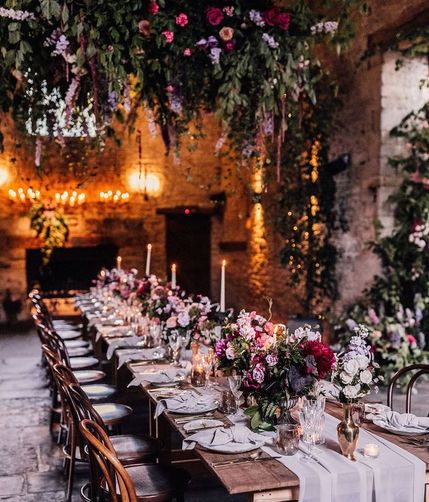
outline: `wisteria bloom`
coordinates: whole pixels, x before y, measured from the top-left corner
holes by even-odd
[[[279,43],[275,40],[273,36],[271,36],[267,33],[263,33],[262,38],[267,44],[270,48],[275,49],[279,47]]]
[[[20,21],[29,20],[33,20],[35,19],[35,15],[29,11],[25,11],[16,9],[9,9],[2,7],[0,7],[0,17],[8,18],[13,20]]]
[[[266,26],[265,25],[265,23],[262,17],[262,15],[260,11],[252,9],[249,13],[249,19],[255,24],[260,27]]]
[[[209,56],[213,64],[219,64],[221,52],[223,51],[219,48],[214,47],[212,48],[211,48]]]
[[[338,22],[334,21],[329,21],[325,22],[320,22],[314,25],[310,28],[311,34],[314,35],[322,33],[334,33],[337,31],[338,27]]]

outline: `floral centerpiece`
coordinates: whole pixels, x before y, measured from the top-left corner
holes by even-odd
[[[251,428],[270,429],[290,406],[296,403],[297,398],[311,393],[316,382],[326,377],[335,367],[335,356],[331,349],[321,341],[320,333],[312,331],[309,325],[298,329],[291,335],[284,326],[274,324],[255,312],[247,312],[242,309],[235,323],[229,323],[224,329],[224,337],[216,345],[216,353],[219,360],[219,368],[242,376],[242,388],[245,393],[254,397],[257,404],[246,411],[251,417]]]
[[[339,393],[339,400],[343,403],[344,413],[344,419],[337,425],[337,431],[340,448],[344,456],[354,461],[354,455],[359,435],[359,427],[354,421],[353,406],[358,400],[369,394],[371,387],[375,386],[383,378],[374,376],[375,369],[378,368],[378,364],[374,362],[371,350],[371,346],[368,342],[369,329],[363,325],[358,325],[354,327],[354,334],[351,338],[345,350],[338,355],[336,369],[333,375],[333,381],[338,389]]]

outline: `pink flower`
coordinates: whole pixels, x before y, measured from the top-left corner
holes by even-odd
[[[415,348],[417,346],[417,342],[416,338],[412,335],[407,335],[406,337],[411,346],[411,348]]]
[[[221,9],[213,7],[208,9],[207,8],[206,17],[206,18],[209,24],[213,26],[216,26],[220,24],[224,17],[223,13],[222,13]]]
[[[289,14],[284,12],[277,14],[276,23],[276,25],[280,27],[280,28],[284,30],[288,30],[290,24],[290,20],[291,18]]]
[[[262,16],[265,23],[269,26],[275,26],[276,24],[277,17],[279,13],[278,9],[276,8],[271,8],[271,9],[264,11]]]
[[[159,5],[155,2],[151,2],[149,5],[148,9],[149,13],[154,14],[158,13],[159,9]]]
[[[230,53],[233,51],[234,47],[234,41],[229,41],[225,43],[225,52],[229,54]]]
[[[187,25],[188,23],[188,16],[184,13],[180,13],[176,18],[176,24],[181,27],[183,27]]]
[[[257,364],[255,368],[253,369],[252,376],[255,381],[256,382],[260,384],[264,381],[265,377],[265,369],[263,365],[261,364]]]
[[[177,317],[173,316],[171,317],[169,317],[166,322],[166,327],[169,328],[176,328],[177,324]]]
[[[183,52],[183,55],[187,57],[191,56],[192,54],[192,52],[190,48],[185,48]]]
[[[173,92],[174,90],[174,86],[170,85],[169,85],[165,87],[165,91],[168,92]]]
[[[139,21],[138,26],[139,32],[145,36],[149,36],[150,32],[150,24],[148,20],[143,19]]]
[[[223,8],[223,12],[228,16],[230,17],[233,16],[234,12],[234,7],[232,6],[227,6]]]
[[[164,36],[167,43],[172,43],[174,39],[174,33],[170,31],[165,31],[161,33]]]

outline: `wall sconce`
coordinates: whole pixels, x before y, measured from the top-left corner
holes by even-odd
[[[7,168],[5,167],[0,167],[0,186],[4,185],[7,181],[9,178],[9,172]]]
[[[161,183],[159,178],[156,174],[150,173],[146,175],[143,174],[138,171],[135,171],[130,174],[128,179],[129,185],[132,190],[136,192],[142,192],[148,195],[155,195],[159,193],[161,187]]]
[[[39,200],[41,195],[39,190],[34,190],[30,188],[25,190],[21,187],[16,190],[9,189],[8,194],[10,200],[14,202],[22,202],[20,203],[33,202]]]

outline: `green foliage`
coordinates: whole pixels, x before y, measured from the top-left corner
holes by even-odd
[[[69,230],[66,222],[62,213],[55,209],[45,207],[42,203],[34,203],[29,212],[30,224],[31,229],[35,230],[38,238],[41,239],[42,243],[41,249],[43,254],[43,263],[46,265],[49,261],[55,247],[56,248],[63,247],[67,241]]]

